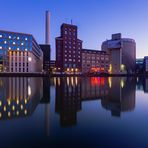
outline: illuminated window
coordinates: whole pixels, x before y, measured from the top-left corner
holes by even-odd
[[[19,48],[16,49],[19,50]]]
[[[4,41],[4,44],[8,43],[6,42],[8,41]]]
[[[29,39],[25,38],[26,41]]]
[[[31,62],[32,60],[32,58],[30,57],[28,57],[28,61]]]
[[[9,50],[11,50],[11,47],[9,47]]]
[[[13,45],[15,45],[15,42],[13,42]]]
[[[26,47],[25,51],[29,50],[27,49]]]
[[[0,46],[0,49],[2,49],[2,46]]]
[[[9,39],[11,39],[11,36],[9,36]]]
[[[25,45],[24,44],[22,41],[21,45]]]
[[[0,38],[2,38],[2,35],[0,35]]]
[[[21,38],[17,37],[18,40]]]

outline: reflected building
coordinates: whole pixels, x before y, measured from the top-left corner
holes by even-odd
[[[144,78],[143,81],[143,88],[145,93],[148,93],[148,78]]]
[[[56,98],[55,107],[55,111],[60,114],[60,120],[61,126],[71,126],[76,124],[77,120],[77,112],[81,110],[81,92],[80,94],[81,87],[80,78],[76,77],[68,77],[64,78],[56,78]]]
[[[110,110],[113,117],[114,116],[120,116],[121,114],[121,112],[130,111],[134,110],[135,106],[135,96],[136,84],[136,80],[133,78],[109,78],[111,79],[110,82],[111,83],[110,86],[109,92],[105,99],[102,99],[101,102],[102,106],[108,110]]]
[[[10,77],[8,78],[0,78],[0,119],[11,119],[17,117],[23,117],[31,115],[34,111],[40,100],[42,96],[42,89],[39,88],[43,85],[42,84],[41,78],[36,78],[18,77]]]
[[[45,105],[45,111],[44,109],[45,115],[45,131],[47,136],[49,136],[50,128],[50,79],[48,77],[44,77],[42,78],[43,82],[43,96],[40,102],[40,103]]]
[[[94,100],[101,99],[105,98],[108,94],[108,87],[109,87],[108,83],[108,79],[103,77],[92,77],[88,78],[82,78],[81,85],[81,97],[82,101]]]

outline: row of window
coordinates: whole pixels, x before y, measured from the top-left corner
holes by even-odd
[[[109,63],[105,61],[94,61],[82,60],[82,63]]]
[[[102,67],[106,68],[104,67],[108,68],[110,66],[106,65],[97,65],[93,64],[95,65],[86,64],[82,66],[83,68],[92,67],[97,67],[95,68],[99,67],[97,68],[101,67],[104,68]]]
[[[87,57],[110,57],[108,55],[96,54],[86,54],[82,53],[82,56]]]
[[[23,40],[27,41],[31,39],[31,37],[27,36],[29,37],[23,36],[20,35],[20,36],[13,34],[15,35],[3,33],[0,33],[0,38],[5,38],[19,40]]]
[[[11,68],[11,72],[23,72],[28,72],[28,67],[27,69],[23,68],[24,69],[19,68],[19,71],[18,70],[17,68],[13,69],[14,68]]]
[[[0,50],[18,50],[27,51],[33,49],[30,47],[26,47],[22,46],[22,47],[15,46],[11,46],[5,45],[7,46],[3,45],[5,46],[0,46]]]
[[[13,45],[28,46],[32,46],[32,42],[28,42],[27,40],[27,42],[23,41],[18,41],[10,40],[6,40],[0,39],[0,44],[4,44]]]
[[[70,31],[65,30],[64,34],[66,35],[75,36],[76,36],[76,32]]]
[[[19,55],[20,56],[28,56],[28,52],[21,52],[15,51],[11,51],[8,53],[12,55],[10,56],[15,56]]]
[[[101,60],[105,61],[103,60],[107,61],[110,59],[108,58],[102,58],[96,57],[98,58],[92,57],[84,57],[81,59],[86,60]]]
[[[71,57],[75,58],[76,56],[75,55],[69,54],[70,55],[65,54],[65,57],[70,57],[71,59]],[[77,56],[79,58],[80,58],[80,55]]]
[[[24,64],[26,63],[11,63],[11,66],[15,66],[14,65],[17,67],[18,66],[22,67],[21,66],[27,66],[28,67],[29,66],[27,62],[26,65]]]
[[[76,51],[70,50],[64,50],[66,54],[67,53],[76,53]],[[82,52],[78,51],[78,55],[79,54]]]
[[[65,61],[74,62],[76,62],[76,59],[65,59]],[[77,61],[80,62],[80,59]]]

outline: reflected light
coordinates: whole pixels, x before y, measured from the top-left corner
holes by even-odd
[[[2,101],[0,101],[0,106],[2,106]]]
[[[12,116],[11,115],[10,111],[9,113],[8,111],[8,117]]]
[[[78,77],[75,77],[75,81],[77,87],[78,84]]]
[[[15,106],[13,104],[12,108],[13,112],[15,110]]]
[[[6,111],[6,106],[4,106],[3,110]]]
[[[27,99],[25,99],[25,104],[27,104]]]
[[[11,105],[11,101],[9,99],[8,101],[8,105],[10,106]]]
[[[54,84],[56,87],[56,77],[54,77]]]
[[[16,102],[18,106],[19,103],[19,99],[18,98]]]
[[[73,87],[74,85],[74,80],[72,76],[71,78],[71,83]]]
[[[23,105],[21,105],[21,110],[23,110]]]
[[[67,77],[67,84],[69,87],[70,82],[69,84],[69,77]]]
[[[58,78],[58,84],[60,87],[60,78]]]
[[[109,86],[111,89],[112,85],[112,78],[110,76],[108,79]]]
[[[25,116],[27,114],[27,110],[25,110],[24,112]]]
[[[124,81],[125,80],[121,79],[120,84],[121,88],[124,88]]]
[[[19,111],[16,112],[17,116],[19,115]]]
[[[28,96],[31,96],[31,88],[29,84],[28,89]]]

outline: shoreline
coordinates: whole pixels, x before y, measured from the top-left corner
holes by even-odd
[[[148,77],[148,74],[51,74],[35,73],[0,73],[0,77]]]

